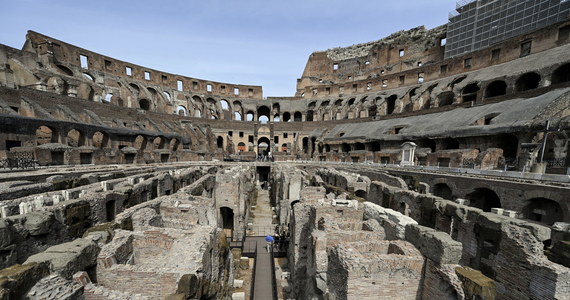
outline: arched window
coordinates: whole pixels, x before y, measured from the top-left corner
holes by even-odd
[[[179,105],[176,110],[178,110],[175,112],[179,115],[186,116],[188,115],[188,112],[185,106]]]
[[[557,84],[566,82],[570,82],[570,64],[565,64],[555,70],[552,75],[552,84]]]
[[[294,113],[294,121],[297,122],[301,122],[302,120],[302,116],[301,112],[298,112],[298,111]]]
[[[202,117],[202,113],[200,109],[195,109],[194,113],[194,117],[198,117],[198,118]]]
[[[246,121],[253,121],[254,117],[254,116],[253,112],[249,111],[246,115]]]
[[[163,95],[166,101],[167,100],[169,103],[171,100],[171,96],[168,92],[164,91],[163,94]]]
[[[478,93],[480,89],[477,83],[472,83],[465,86],[462,91],[462,102],[465,102],[476,101]]]
[[[240,113],[238,112],[234,112],[234,120],[241,121],[242,119],[242,117]]]
[[[107,95],[106,93],[105,99],[104,97],[103,103],[110,103],[112,99],[113,95],[112,93],[108,93]]]
[[[452,105],[454,100],[454,93],[451,91],[445,91],[447,92],[442,92],[442,93],[438,95],[438,98],[439,106],[445,106]]]
[[[487,87],[485,91],[485,98],[489,98],[497,96],[505,95],[506,93],[507,85],[505,82],[501,80],[497,80],[490,83]]]
[[[146,111],[150,110],[150,101],[146,99],[143,99],[139,100],[139,106],[141,109]]]
[[[397,100],[397,95],[392,95],[386,99],[386,103],[387,107],[386,110],[386,114],[390,114],[394,113],[396,100]]]
[[[225,100],[222,99],[220,102],[220,104],[223,110],[229,110],[229,103]]]
[[[520,76],[517,80],[515,84],[515,89],[517,92],[521,92],[529,90],[538,88],[541,80],[541,76],[537,73],[531,72],[532,73],[527,73]]]

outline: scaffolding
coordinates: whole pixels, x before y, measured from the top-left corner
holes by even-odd
[[[449,22],[447,26],[447,42],[445,52],[445,59],[461,55],[481,49],[522,34],[568,19],[570,15],[570,0],[461,0],[456,5],[457,9],[449,14]]]

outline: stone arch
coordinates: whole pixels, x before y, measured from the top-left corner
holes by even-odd
[[[513,159],[517,157],[519,140],[515,135],[511,134],[502,134],[498,136],[497,140],[499,141],[498,146],[499,148],[503,149],[503,156],[506,158],[511,158]]]
[[[50,143],[57,143],[57,135],[54,129],[50,127],[44,125],[40,125],[36,130],[36,145],[42,145]]]
[[[279,113],[280,111],[280,105],[278,103],[274,103],[272,106],[272,112],[275,113]]]
[[[522,211],[524,218],[527,219],[544,223],[548,225],[552,225],[556,222],[563,222],[564,220],[563,209],[559,203],[553,200],[547,198],[540,197],[536,198],[533,198],[526,201],[527,203],[524,207]]]
[[[269,138],[265,137],[262,137],[258,139],[257,148],[258,152],[256,153],[263,155],[268,155],[268,153],[270,150],[270,146],[271,144]]]
[[[221,223],[220,225],[224,231],[230,231],[225,233],[229,237],[233,236],[232,235],[232,232],[234,228],[234,210],[228,207],[220,207],[220,211]]]
[[[177,108],[177,112],[175,112],[179,115],[186,116],[188,116],[188,111],[186,107],[182,105],[179,105]]]
[[[112,102],[113,94],[111,93],[107,93],[103,99],[102,98],[102,102],[107,104]]]
[[[310,121],[308,122],[314,121],[314,111],[312,110],[308,110],[306,114],[306,121]]]
[[[534,72],[530,72],[522,75],[516,80],[515,87],[515,91],[517,92],[521,92],[538,88],[541,80],[541,76],[538,74]]]
[[[220,105],[223,111],[224,110],[230,110],[230,106],[228,102],[228,101],[224,100],[226,99],[221,99],[223,100],[220,100]]]
[[[506,94],[507,85],[505,81],[501,80],[496,80],[487,85],[487,86],[485,90],[485,98],[489,98],[504,95]]]
[[[240,121],[242,120],[242,116],[240,112],[235,111],[234,114],[234,120]]]
[[[199,118],[203,117],[202,116],[202,112],[201,109],[197,108],[194,111],[194,117]]]
[[[84,135],[79,131],[75,129],[71,129],[67,134],[67,144],[72,147],[79,147],[84,145]]]
[[[93,101],[94,100],[95,92],[93,88],[88,84],[84,83],[81,83],[77,88],[77,98],[86,100],[91,101]]]
[[[570,63],[561,66],[554,71],[552,75],[551,80],[552,84],[557,84],[566,82],[570,82]]]
[[[302,113],[298,111],[297,110],[294,114],[294,122],[301,122],[302,120]]]
[[[451,188],[445,183],[438,183],[433,186],[433,189],[432,194],[441,198],[449,200],[453,200],[453,192]]]
[[[442,140],[441,146],[441,150],[450,150],[459,149],[460,144],[458,140],[454,138],[444,138],[446,139]]]
[[[164,98],[167,102],[171,102],[172,98],[170,94],[171,93],[169,93],[165,91],[162,92]]]
[[[284,112],[282,116],[282,121],[285,122],[291,122],[291,114],[288,112]]]
[[[248,111],[246,115],[246,121],[253,121],[254,119],[254,115],[253,111]]]
[[[109,140],[108,136],[105,133],[98,131],[94,133],[92,137],[92,146],[101,149],[107,147],[107,145]]]
[[[377,109],[378,109],[377,105],[371,105],[368,109],[368,116],[371,117],[375,117],[377,114]]]
[[[238,153],[239,152],[243,152],[247,151],[247,148],[245,143],[243,142],[239,142],[237,146]]]
[[[157,138],[156,136],[153,140],[154,149],[164,149],[165,143],[165,139],[159,136]]]
[[[462,102],[466,102],[475,101],[477,100],[479,90],[480,90],[478,83],[470,83],[463,88],[461,92],[462,100]]]
[[[308,137],[304,137],[302,140],[302,145],[303,153],[308,154],[309,146],[309,141]]]
[[[145,99],[140,99],[139,102],[139,106],[142,110],[149,111],[151,107],[151,104],[149,100]]]
[[[452,91],[447,91],[440,93],[437,97],[438,103],[440,107],[443,106],[445,106],[452,105],[454,101],[455,95]]]
[[[481,188],[477,188],[470,193],[465,196],[470,202],[470,206],[475,207],[481,209],[486,212],[490,212],[492,208],[501,208],[501,200],[494,190],[488,188],[479,187]]]
[[[352,150],[351,149],[350,145],[346,143],[342,143],[341,148],[342,152],[344,153],[348,153]]]
[[[138,135],[135,139],[133,147],[136,148],[140,150],[145,150],[146,148],[147,143],[147,139],[143,136],[142,135]]]

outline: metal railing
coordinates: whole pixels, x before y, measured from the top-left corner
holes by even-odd
[[[277,293],[276,274],[275,270],[275,266],[274,257],[275,259],[273,245],[271,248],[270,254],[271,268],[271,272],[273,275],[272,277],[271,275],[272,290],[273,300],[277,300],[278,298]]]
[[[35,169],[37,162],[34,157],[34,152],[14,152],[10,154],[10,158],[0,160],[0,168],[8,169],[12,170],[13,169]]]
[[[255,273],[257,264],[257,242],[249,242],[245,244],[253,244],[253,248],[252,257],[250,258],[254,258],[254,263],[251,282],[250,287],[250,299],[254,299],[255,277],[256,277]],[[245,250],[245,246],[244,244],[244,248]],[[245,255],[243,251],[242,254],[244,254]]]

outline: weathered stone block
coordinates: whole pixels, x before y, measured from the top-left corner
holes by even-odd
[[[485,276],[480,271],[476,270],[466,267],[457,267],[455,270],[457,274],[463,285],[463,289],[465,293],[465,299],[495,300],[496,295],[496,288],[495,283],[492,279]]]
[[[434,229],[414,224],[406,225],[406,230],[405,239],[410,242],[426,257],[440,264],[458,264],[462,254],[462,243],[455,241],[446,233],[437,231]]]

